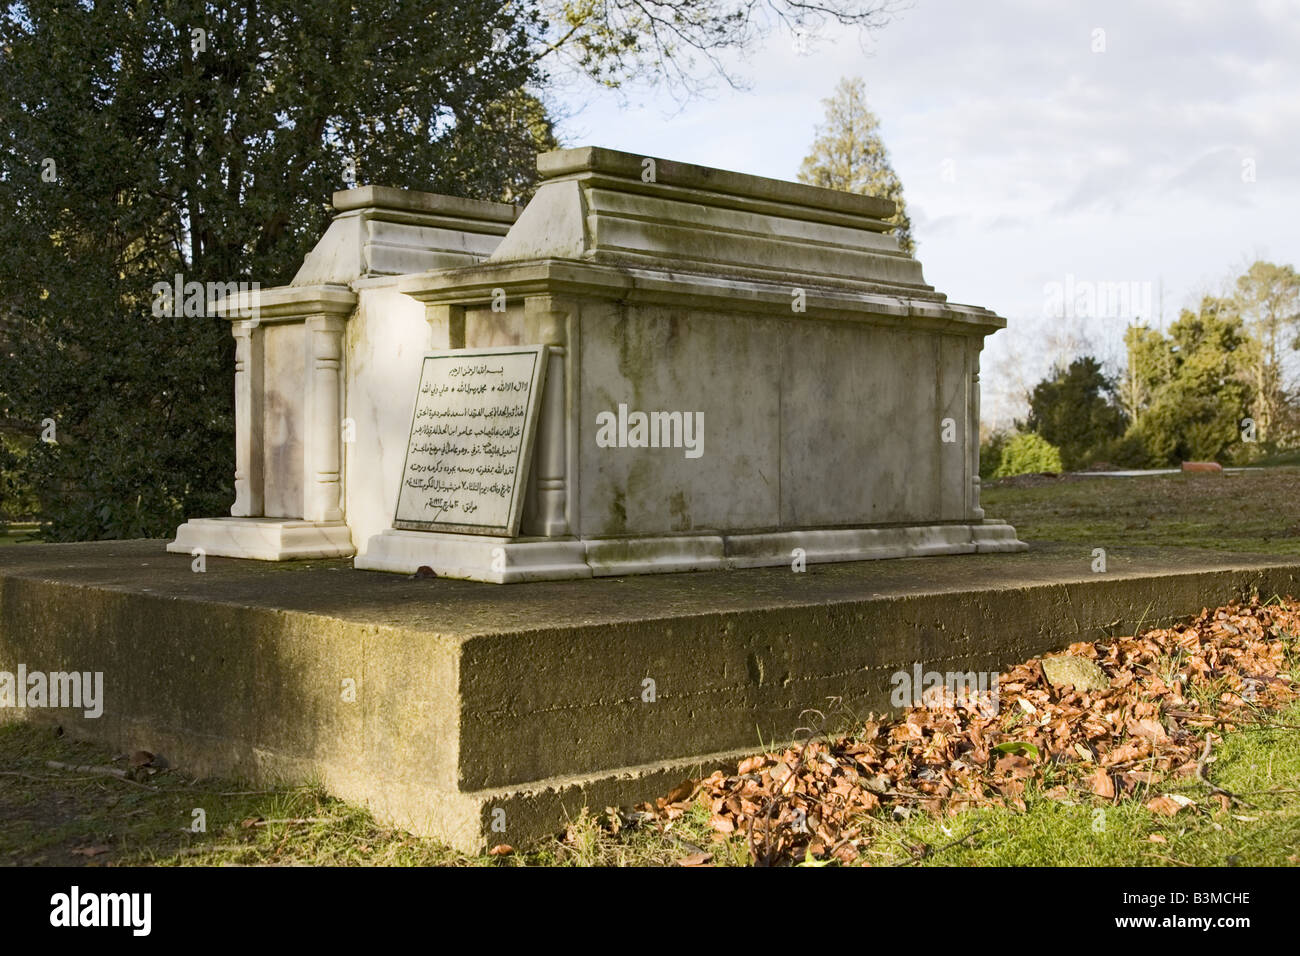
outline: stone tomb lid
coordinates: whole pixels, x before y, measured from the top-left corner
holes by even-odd
[[[559,259],[676,275],[774,282],[788,287],[836,287],[937,300],[943,300],[924,280],[920,262],[900,248],[887,217],[895,213],[894,203],[884,199],[593,147],[544,153],[537,160],[542,183],[532,200],[484,264]]]
[[[733,197],[774,202],[877,220],[887,219],[897,212],[894,202],[887,199],[655,157],[650,157],[601,147],[587,146],[546,152],[538,156],[537,166],[540,177],[544,181],[605,176],[650,186],[661,185],[700,190]],[[654,160],[654,183],[645,183],[646,160]]]

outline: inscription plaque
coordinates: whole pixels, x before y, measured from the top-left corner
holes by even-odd
[[[529,458],[535,434],[546,365],[546,346],[521,346],[499,348],[445,351],[428,354],[423,362],[393,527],[405,530],[440,531],[513,537],[517,535],[525,494]]]

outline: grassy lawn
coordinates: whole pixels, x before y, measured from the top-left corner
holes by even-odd
[[[329,796],[317,786],[252,790],[236,781],[196,780],[176,771],[136,771],[134,780],[93,772],[88,768],[127,770],[127,761],[99,747],[58,737],[51,728],[12,723],[0,726],[0,865],[369,865],[392,866],[571,865],[669,865],[688,853],[676,835],[666,837],[648,829],[614,835],[589,816],[575,822],[566,836],[544,841],[505,858],[464,855],[437,843],[377,825],[366,811]],[[206,830],[195,832],[196,808],[205,811]],[[48,767],[50,760],[71,769]]]
[[[907,826],[881,829],[880,860],[895,862],[913,856],[922,865],[1062,866],[1084,865],[1117,866],[1191,865],[1198,866],[1292,866],[1300,864],[1300,730],[1300,705],[1275,716],[1272,726],[1226,734],[1211,764],[1209,779],[1252,805],[1221,809],[1206,784],[1193,780],[1162,787],[1112,806],[1056,801],[1038,794],[1028,798],[1025,814],[1005,809],[971,811],[945,820],[921,816]],[[1144,802],[1160,793],[1179,794],[1193,802],[1171,818],[1154,814]],[[927,854],[925,849],[946,846],[941,853]]]
[[[749,858],[742,838],[719,841],[709,826],[709,809],[700,803],[664,831],[644,825],[613,831],[589,815],[571,824],[565,833],[501,857],[463,855],[434,842],[378,826],[365,811],[329,797],[316,787],[250,791],[234,782],[196,781],[170,770],[141,777],[139,782],[46,766],[48,760],[76,767],[126,764],[99,748],[58,738],[48,729],[13,723],[0,729],[0,864],[5,865],[615,865],[671,865],[708,853],[712,865],[746,865]],[[861,822],[872,839],[861,862],[879,866],[1054,866],[1297,865],[1300,855],[1300,703],[1266,720],[1266,725],[1225,734],[1209,766],[1208,778],[1251,804],[1223,809],[1203,782],[1188,780],[1111,804],[1088,800],[1062,801],[1032,790],[1026,794],[1026,810],[977,809],[946,817],[871,815]],[[1172,818],[1153,813],[1145,803],[1163,791],[1192,801]],[[194,809],[206,810],[206,832],[193,832]]]
[[[565,832],[500,856],[463,855],[437,843],[377,825],[366,811],[330,797],[320,787],[254,789],[235,781],[195,780],[176,770],[134,770],[128,778],[101,771],[129,767],[123,756],[57,736],[49,728],[0,724],[0,865],[602,865],[749,864],[749,855],[742,837],[720,838],[710,825],[710,809],[701,801],[667,825],[632,816],[581,816]],[[1109,804],[1075,792],[1068,800],[1032,787],[1025,792],[1025,808],[971,809],[950,817],[882,810],[860,820],[867,841],[859,863],[887,866],[1036,865],[1185,866],[1300,864],[1300,703],[1216,741],[1206,777],[1243,801],[1225,806],[1205,782],[1195,777],[1170,780]],[[1278,468],[1221,476],[1170,476],[1129,479],[1024,477],[985,485],[983,502],[989,514],[1013,522],[1024,538],[1037,542],[1210,548],[1285,555],[1300,555],[1300,468]],[[1159,793],[1175,794],[1182,809],[1168,817],[1146,806]],[[195,831],[195,810],[205,811],[206,829]]]
[[[1121,546],[1206,548],[1283,555],[1300,555],[1300,467],[1252,470],[1221,475],[1175,475],[1132,478],[1023,476],[984,484],[980,500],[988,515],[1012,522],[1023,541]]]
[[[26,542],[35,540],[34,535],[38,526],[34,523],[21,524],[17,523],[0,526],[0,546]]]

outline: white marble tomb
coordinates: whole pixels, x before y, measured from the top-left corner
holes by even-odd
[[[230,517],[193,519],[180,527],[168,550],[271,560],[355,555],[356,567],[409,573],[425,565],[441,576],[499,582],[1025,549],[1008,524],[985,517],[978,501],[979,357],[984,338],[1006,324],[988,309],[951,303],[923,281],[920,262],[900,250],[885,221],[894,207],[886,200],[596,148],[579,148],[540,155],[541,188],[525,208],[373,186],[335,193],[337,216],[289,286],[250,293],[229,307],[237,340],[235,498]],[[544,347],[545,367],[528,449],[517,535],[393,527],[424,356],[527,346]]]

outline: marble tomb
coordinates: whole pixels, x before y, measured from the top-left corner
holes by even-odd
[[[1026,549],[1009,524],[985,517],[979,502],[979,359],[984,339],[1006,323],[987,309],[951,303],[923,280],[920,262],[900,250],[886,221],[895,208],[886,200],[598,148],[577,148],[539,156],[540,188],[526,208],[374,186],[335,193],[336,218],[288,286],[249,292],[228,305],[236,343],[235,501],[228,517],[197,518],[180,527],[169,551],[269,560],[353,556],[356,568],[505,582]]]

